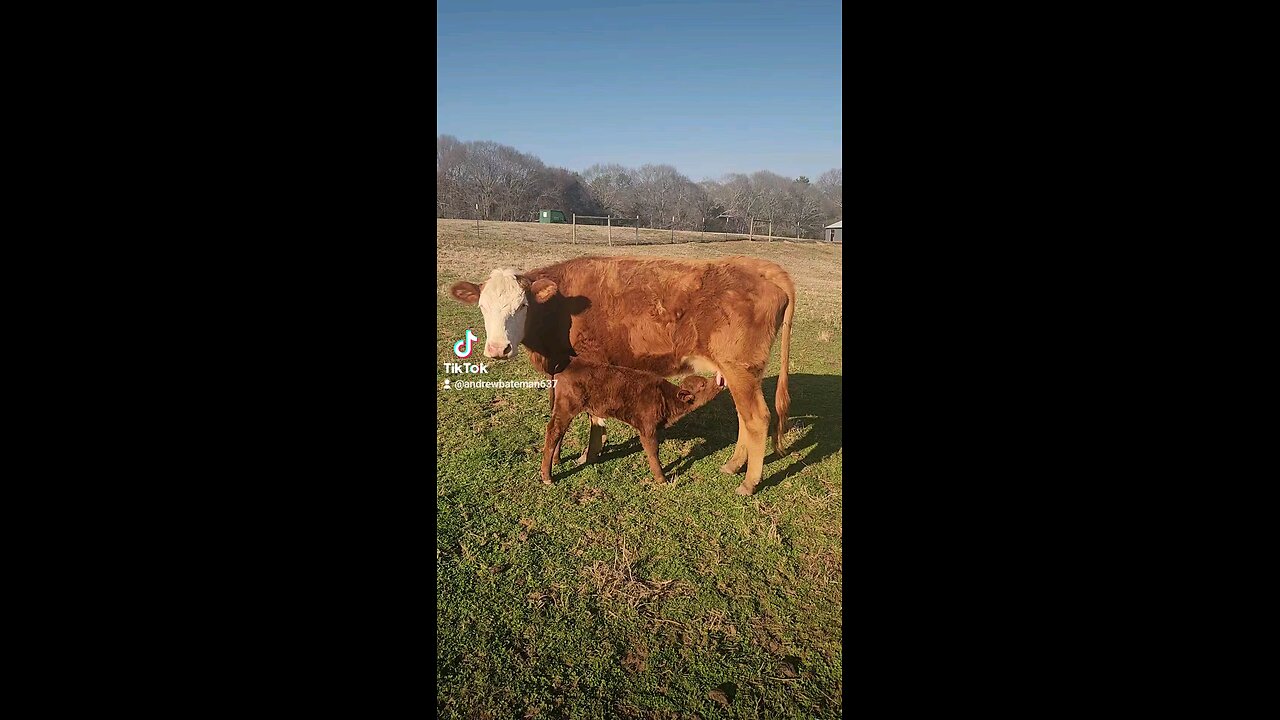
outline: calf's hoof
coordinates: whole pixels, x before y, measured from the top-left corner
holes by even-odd
[[[727,474],[737,474],[741,472],[745,464],[740,465],[729,462],[719,468],[720,472]]]
[[[735,490],[735,494],[742,496],[748,496],[753,494],[755,488],[747,488],[743,485],[739,485]]]
[[[542,484],[549,486],[553,484],[550,475],[542,475],[541,480]]]

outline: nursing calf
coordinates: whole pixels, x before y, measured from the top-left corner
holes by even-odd
[[[564,371],[556,376],[557,382],[553,389],[554,399],[551,418],[546,430],[541,469],[542,483],[550,485],[552,481],[550,472],[554,460],[558,460],[560,443],[573,418],[585,411],[598,418],[611,418],[627,423],[637,430],[655,481],[664,484],[665,479],[658,456],[658,448],[663,430],[688,413],[712,400],[723,388],[710,379],[694,375],[688,376],[677,386],[654,374],[622,367],[594,363],[574,358]]]

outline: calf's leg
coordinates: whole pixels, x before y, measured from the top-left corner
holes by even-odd
[[[558,461],[560,444],[576,412],[566,399],[565,401],[557,401],[546,430],[542,460],[541,473],[542,482],[547,485],[552,484],[550,471],[553,464],[553,460]]]
[[[606,441],[605,418],[601,417],[598,418],[592,415],[588,414],[590,421],[590,432],[588,444],[584,450],[578,461],[578,465],[594,462]]]
[[[659,459],[658,452],[659,443],[656,430],[648,430],[646,431],[641,431],[639,437],[641,444],[646,454],[655,482],[662,484],[666,482]]]
[[[560,458],[561,442],[557,442],[554,448],[551,459],[551,464],[553,467],[559,465],[561,461]],[[550,389],[551,409],[553,415],[555,410],[555,397],[554,386]]]

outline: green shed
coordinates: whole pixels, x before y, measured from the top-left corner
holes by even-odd
[[[563,223],[567,222],[565,214],[561,211],[557,210],[541,210],[539,214],[539,221],[542,223]]]

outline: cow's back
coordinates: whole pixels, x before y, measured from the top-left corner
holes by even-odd
[[[576,309],[569,317],[568,339],[575,355],[591,361],[648,371],[667,376],[689,370],[689,357],[740,357],[745,365],[767,364],[770,348],[787,302],[787,292],[778,282],[791,283],[784,270],[774,263],[753,258],[726,258],[707,261],[690,261],[626,257],[582,257],[528,273],[531,279],[545,277],[555,280],[567,306]]]

